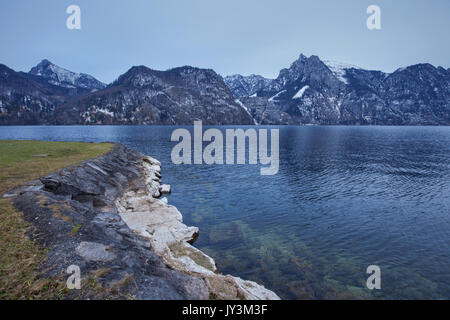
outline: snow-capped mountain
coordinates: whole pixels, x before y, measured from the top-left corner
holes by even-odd
[[[107,86],[93,77],[87,74],[77,73],[67,70],[52,63],[48,60],[44,59],[36,66],[32,68],[29,72],[30,74],[43,77],[47,79],[49,83],[58,86],[69,88],[81,88],[91,90],[98,90],[102,89]]]
[[[450,73],[446,69],[428,64],[422,64],[401,68],[390,74],[379,71],[365,70],[353,65],[327,61],[322,61],[316,56],[307,57],[302,54],[289,68],[281,70],[278,77],[259,89],[253,94],[243,98],[241,90],[234,92],[235,84],[228,82],[233,94],[245,104],[257,122],[263,124],[353,124],[416,125],[450,125]],[[237,75],[233,79],[240,79]]]
[[[43,77],[21,72],[17,72],[0,63],[0,124],[4,125],[9,124],[48,124],[53,121],[55,108],[71,99],[76,95],[89,92],[87,89],[73,89],[54,85],[49,83],[47,79]]]
[[[54,123],[55,110],[61,105],[80,95],[86,94],[106,87],[107,86],[89,75],[75,73],[55,65],[47,60],[42,60],[37,66],[33,67],[29,73],[17,72],[4,65],[0,65],[0,124],[47,124]]]
[[[59,107],[55,114],[55,122],[61,124],[191,124],[196,120],[202,120],[204,124],[254,124],[254,121],[242,103],[234,97],[220,75],[209,69],[201,69],[188,66],[176,68],[166,71],[159,71],[150,69],[144,66],[133,67],[105,89],[81,97]]]
[[[235,98],[221,77],[212,70],[187,66],[164,71],[153,70],[143,66],[133,67],[105,89],[95,90],[105,85],[92,80],[94,78],[76,74],[54,65],[44,60],[29,73],[17,72],[0,64],[0,124],[191,124],[196,120],[202,120],[204,124],[255,124],[245,105]]]
[[[223,78],[211,70],[186,66],[165,71],[153,70],[143,66],[133,67],[107,87],[90,76],[73,73],[44,60],[29,73],[18,72],[0,64],[0,124],[192,124],[194,120],[201,120],[206,124],[216,125],[225,124],[296,124],[395,125],[450,125],[450,70],[428,64],[421,64],[400,68],[391,73],[363,69],[352,65],[323,61],[318,56],[301,56],[287,68],[282,69],[276,79],[268,79],[258,75],[244,76],[236,75]]]

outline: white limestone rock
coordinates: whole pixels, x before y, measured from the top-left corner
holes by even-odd
[[[160,186],[159,190],[161,194],[170,194],[171,192],[171,186],[166,184],[164,184]]]
[[[171,189],[170,185],[161,185],[158,180],[153,180],[160,171],[160,163],[151,157],[147,157],[143,159],[144,179],[148,193],[141,190],[133,190],[126,192],[122,198],[116,201],[116,206],[123,221],[127,224],[129,228],[149,241],[154,251],[162,258],[164,262],[172,268],[203,279],[208,288],[210,296],[228,299],[272,299],[276,300],[280,299],[275,293],[254,282],[248,281],[235,277],[218,274],[215,261],[200,250],[191,245],[198,236],[200,230],[196,227],[189,227],[184,224],[182,215],[177,208],[168,204],[167,198],[155,199],[162,194],[170,193]]]
[[[161,162],[156,159],[152,157],[148,156],[144,156],[143,159],[143,161],[152,165],[156,165],[161,166]]]

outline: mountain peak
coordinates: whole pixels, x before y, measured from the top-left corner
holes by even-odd
[[[293,62],[292,65],[299,64],[297,63],[314,62],[321,62],[320,58],[316,55],[312,55],[308,57],[302,53],[301,53],[298,59]]]
[[[42,75],[40,74],[36,74],[40,72],[41,73],[46,70],[50,68],[54,69],[56,68],[60,68],[55,64],[51,62],[51,61],[47,59],[43,59],[34,67],[29,71],[30,74],[37,75]],[[61,69],[63,69],[62,67]]]
[[[300,57],[296,60],[298,61],[298,60],[302,61],[308,59],[307,56],[302,53],[298,56]]]
[[[117,80],[113,82],[113,85],[131,85],[139,87],[150,84],[158,73],[161,73],[161,71],[154,70],[143,65],[136,66],[132,66],[130,69],[120,76],[119,76]]]
[[[42,72],[47,69],[51,66],[55,66],[53,63],[46,59],[42,59],[37,65],[30,69],[29,73],[35,75],[42,75]]]
[[[150,72],[153,71],[153,70],[143,65],[139,65],[137,66],[133,66],[123,75],[133,75],[137,74]]]
[[[106,85],[102,83],[90,75],[77,73],[68,70],[58,66],[46,59],[43,59],[41,62],[30,70],[29,73],[30,74],[43,77],[51,84],[67,88],[80,88],[92,90],[96,90],[103,89]]]
[[[340,81],[335,77],[331,71],[322,61],[318,56],[314,55],[307,57],[301,53],[299,59],[295,61],[287,68],[281,70],[276,80],[278,86],[271,88],[279,92],[281,88],[290,83],[298,82],[307,83],[308,85],[321,84],[325,84],[329,87],[334,87],[338,85]]]
[[[44,66],[47,65],[54,65],[52,62],[47,59],[43,59],[38,65]]]

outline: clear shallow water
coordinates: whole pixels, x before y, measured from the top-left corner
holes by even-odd
[[[214,257],[221,271],[259,282],[278,293],[282,298],[299,299],[345,299],[350,298],[409,299],[450,298],[450,127],[280,127],[280,170],[276,176],[260,176],[259,166],[241,165],[208,166],[204,165],[173,165],[170,160],[170,152],[175,143],[170,142],[170,136],[175,127],[0,127],[0,139],[28,139],[70,141],[110,141],[119,142],[160,159],[163,164],[163,182],[173,185],[173,192],[168,201],[179,208],[186,223],[200,227],[200,236],[195,245]],[[374,264],[381,267],[382,289],[371,291],[366,288],[366,267]]]

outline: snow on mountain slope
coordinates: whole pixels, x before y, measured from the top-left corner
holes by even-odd
[[[345,76],[346,74],[346,69],[361,69],[360,67],[353,65],[335,61],[326,60],[322,62],[326,63],[325,64],[333,73],[338,79],[348,85],[348,81]]]
[[[235,102],[244,109],[249,116],[253,119],[254,125],[258,125],[258,123],[251,114],[247,107],[238,99],[236,99]]]
[[[304,93],[309,87],[307,84],[306,86],[302,87],[293,97],[292,99],[297,99],[302,98]]]
[[[286,92],[288,90],[283,90],[279,92],[267,100],[271,102],[275,100],[282,94]]]

